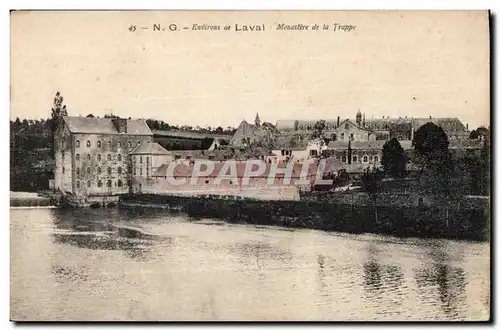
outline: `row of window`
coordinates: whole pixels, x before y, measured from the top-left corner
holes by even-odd
[[[142,176],[143,174],[143,169],[141,166],[139,169],[139,175]],[[134,167],[133,172],[134,177],[136,174],[137,176],[137,168]],[[146,168],[146,176],[149,177],[149,168]]]
[[[78,167],[77,166],[75,170],[77,175],[81,174],[80,173],[80,168]],[[110,167],[108,167],[107,170],[108,175],[110,175],[112,171],[112,168]],[[86,169],[87,174],[89,174],[91,173],[91,169],[92,168],[88,167]],[[119,167],[117,169],[118,174],[120,174],[122,173],[122,169],[123,168]],[[98,174],[102,173],[102,170],[100,166],[99,168],[98,166],[97,171]],[[64,172],[64,166],[63,168],[63,174]]]
[[[120,187],[124,186],[123,185],[123,182],[120,180],[118,180],[115,184],[115,186]],[[108,187],[112,187],[112,182],[113,181],[109,180],[106,182],[106,186]],[[100,180],[98,180],[97,183],[97,187],[101,187],[103,186],[103,182]],[[80,189],[81,185],[80,181],[76,181],[76,187]],[[91,186],[91,181],[87,181],[87,187],[90,188]]]
[[[80,175],[80,171],[81,172],[79,167],[76,167],[75,171],[76,173],[76,175]],[[109,167],[107,169],[107,174],[110,175],[111,175],[112,171],[112,169],[113,168]],[[122,174],[123,169],[120,167],[118,167],[117,170],[118,174]],[[89,167],[86,168],[86,173],[89,174],[91,174],[91,168]],[[97,169],[97,173],[101,175],[102,171],[101,167],[98,167]],[[146,167],[146,175],[149,176],[149,169],[150,168]],[[137,174],[136,168],[133,169],[134,176],[135,175]],[[62,170],[63,175],[65,172],[65,168],[63,165]],[[142,175],[143,174],[142,167],[140,169],[140,175]],[[132,170],[130,166],[129,169],[129,173],[132,172]]]
[[[133,158],[134,164],[136,163],[137,159],[137,158],[135,155]],[[141,156],[139,157],[141,165],[143,162],[143,157]],[[150,157],[146,156],[146,163],[150,163],[149,162]]]
[[[118,153],[117,158],[118,161],[122,161],[122,155]],[[75,157],[76,161],[79,161],[80,159],[80,154],[76,154]],[[101,154],[97,154],[97,161],[101,161],[102,157],[101,158]],[[111,154],[108,154],[107,156],[107,160],[110,161],[112,160],[112,158]],[[87,154],[87,160],[89,160],[91,159],[91,155],[89,154]]]
[[[97,140],[97,148],[102,148],[103,143],[99,140],[98,142]],[[86,146],[89,147],[91,147],[91,141],[89,140],[86,141]],[[112,143],[111,141],[107,141],[108,148],[112,148]],[[79,148],[80,146],[80,141],[78,140],[76,140],[76,148]],[[130,149],[133,145],[132,141],[128,141],[128,146]],[[122,146],[122,142],[120,141],[118,141],[118,148],[121,148]],[[137,141],[137,145],[141,145],[141,141]]]
[[[347,161],[347,155],[342,155],[342,157],[338,156],[335,158],[338,160],[342,159],[342,162],[346,163]],[[369,156],[365,155],[361,158],[363,164],[364,163],[368,163],[369,161]],[[378,155],[374,155],[372,158],[373,163],[378,163],[379,161],[379,157]],[[358,161],[358,156],[356,155],[352,155],[352,159],[350,160],[354,163],[357,163]]]

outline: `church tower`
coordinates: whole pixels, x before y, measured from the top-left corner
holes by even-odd
[[[356,123],[359,125],[357,126],[361,126],[362,119],[362,115],[359,109],[358,110],[358,111],[356,115]]]
[[[260,127],[261,123],[260,118],[258,112],[257,113],[255,119],[255,125],[258,127]]]

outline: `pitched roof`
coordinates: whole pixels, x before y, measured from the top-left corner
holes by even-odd
[[[372,132],[372,129],[367,126],[365,127],[358,125],[355,121],[348,119],[344,119],[346,120],[341,121],[338,127],[340,127],[346,122],[358,129],[365,131]]]
[[[280,133],[276,126],[271,123],[267,122],[264,122],[261,126],[265,129],[271,132],[271,133],[278,134]]]
[[[111,118],[82,117],[75,117],[65,116],[63,119],[71,133],[77,133],[104,134],[120,134],[113,123]],[[145,121],[141,119],[126,119],[127,123],[127,132],[123,134],[134,135],[152,135],[152,133]]]
[[[172,153],[167,150],[157,143],[155,142],[151,142],[153,143],[144,143],[140,145],[139,145],[129,154],[143,154],[162,155],[171,155]]]
[[[429,122],[433,123],[442,128],[445,132],[456,131],[465,131],[466,129],[462,122],[457,118],[417,118],[412,120],[413,122],[414,130],[417,130],[420,126],[424,125]]]

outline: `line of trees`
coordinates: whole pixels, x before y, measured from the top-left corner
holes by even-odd
[[[467,151],[462,154],[452,154],[449,148],[449,139],[441,127],[429,122],[418,129],[415,133],[412,143],[413,148],[411,161],[419,168],[417,179],[420,186],[429,193],[448,196],[465,194],[480,195],[488,195],[490,183],[490,155],[489,132],[481,132],[485,138],[481,152],[473,151]],[[369,169],[362,175],[362,182],[366,181],[369,183],[375,179],[382,180],[380,174],[374,175],[375,171],[383,173],[383,177],[388,177],[398,180],[404,179],[408,175],[407,168],[409,158],[397,139],[393,138],[384,144],[382,152],[382,169]],[[372,194],[375,186],[363,184],[367,192]]]
[[[413,161],[419,166],[418,185],[428,193],[449,197],[456,197],[467,194],[488,196],[490,191],[490,155],[489,132],[479,132],[485,139],[480,153],[468,152],[464,155],[452,155],[449,150],[449,139],[442,128],[432,123],[427,123],[419,128],[415,133],[412,143],[414,150]],[[400,181],[407,176],[408,157],[397,139],[393,138],[384,144],[382,154],[382,169],[374,168],[367,168],[361,176],[362,189],[369,194],[375,212],[375,222],[377,222],[377,195],[380,191],[383,177],[390,177]]]
[[[51,116],[49,119],[31,120],[25,120],[21,121],[18,117],[14,121],[10,121],[10,189],[14,191],[35,191],[48,188],[49,179],[53,178],[54,158],[53,160],[54,151],[53,136],[63,116],[67,116],[68,112],[62,96],[59,91],[55,95],[51,112]]]
[[[171,125],[165,122],[152,119],[145,120],[146,121],[151,130],[179,130],[189,132],[199,133],[222,134],[232,135],[237,130],[233,127],[229,127],[223,128],[221,126],[215,127],[209,127],[211,126],[205,127],[184,125],[180,126],[175,125]]]

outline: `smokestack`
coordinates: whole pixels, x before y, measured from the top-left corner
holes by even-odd
[[[466,130],[468,130],[468,123],[466,123]]]
[[[337,123],[337,128],[340,124],[340,116],[338,116]]]
[[[363,113],[363,126],[365,126],[365,113]]]

